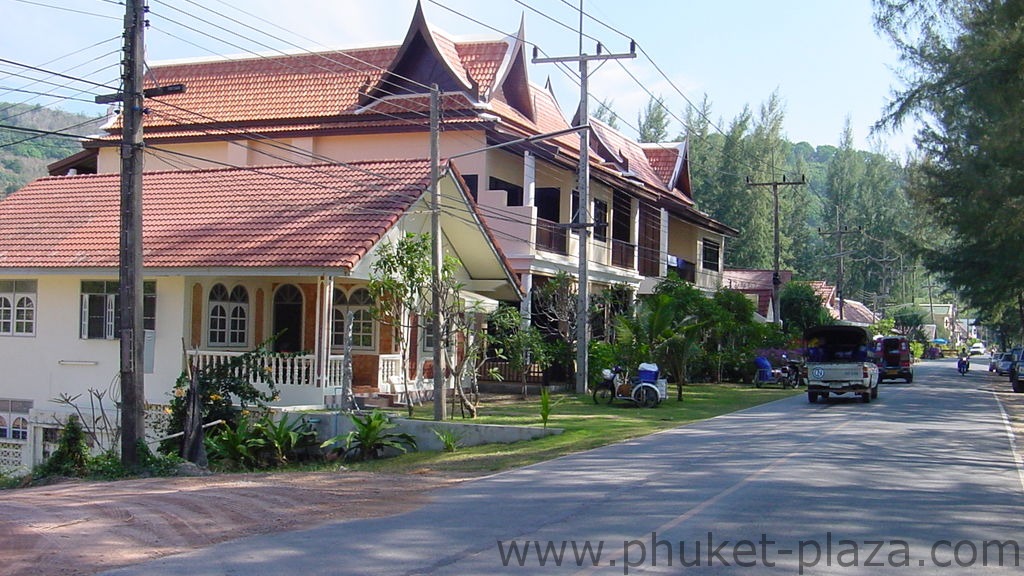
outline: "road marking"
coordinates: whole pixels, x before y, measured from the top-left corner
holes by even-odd
[[[762,476],[774,470],[787,461],[795,457],[807,454],[806,446],[802,446],[801,449],[777,458],[765,466],[751,473],[709,499],[703,501],[682,514],[662,524],[654,529],[652,533],[666,532],[688,520],[737,491],[753,482]],[[851,424],[860,420],[864,416],[862,415],[847,420],[816,438],[811,444],[816,444]],[[580,575],[592,573],[600,567],[589,567],[574,573]],[[623,559],[624,551],[618,551],[613,558],[612,562]]]
[[[1024,462],[1017,448],[1013,426],[1006,411],[1003,407],[1002,403],[998,396],[995,392],[991,392],[998,405],[1000,412],[1008,438],[1015,465],[1017,469],[1018,474],[1021,485],[1022,492],[1024,492]]]

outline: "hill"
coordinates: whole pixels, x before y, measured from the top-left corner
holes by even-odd
[[[7,195],[35,179],[47,175],[46,165],[78,152],[82,149],[79,139],[68,136],[84,136],[97,133],[104,118],[56,110],[36,105],[16,104],[0,102],[0,197]],[[22,128],[68,135],[45,135],[15,129]]]

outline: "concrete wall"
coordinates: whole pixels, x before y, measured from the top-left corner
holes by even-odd
[[[409,433],[415,437],[420,451],[443,450],[443,444],[432,430],[452,430],[460,439],[460,446],[465,447],[491,443],[509,443],[539,438],[563,433],[563,429],[520,426],[478,424],[449,421],[441,422],[414,420],[393,416],[390,420],[398,425],[393,431]],[[354,428],[349,415],[336,412],[303,412],[305,418],[316,426],[320,441],[338,435],[345,435]]]

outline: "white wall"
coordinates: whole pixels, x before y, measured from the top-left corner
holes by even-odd
[[[0,398],[33,400],[35,409],[56,407],[50,400],[64,393],[72,396],[80,394],[87,401],[89,388],[105,391],[113,387],[116,395],[120,396],[117,384],[120,369],[118,340],[84,340],[80,338],[80,280],[112,280],[116,278],[96,274],[85,276],[42,276],[18,275],[16,279],[37,279],[36,310],[36,334],[32,337],[0,336]],[[152,403],[167,403],[169,392],[181,371],[181,339],[183,335],[182,307],[184,290],[182,278],[148,278],[157,282],[156,347],[154,374],[145,374],[146,400]]]

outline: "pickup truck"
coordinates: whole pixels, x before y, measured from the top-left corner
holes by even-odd
[[[874,349],[870,333],[865,328],[849,325],[825,325],[808,328],[803,336],[807,347],[806,377],[808,401],[814,403],[820,398],[827,398],[832,394],[838,395],[849,394],[859,395],[865,404],[878,396],[879,372],[873,357]]]

